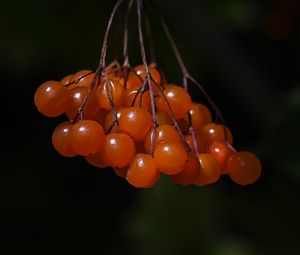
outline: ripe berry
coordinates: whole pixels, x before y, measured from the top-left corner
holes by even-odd
[[[254,183],[260,177],[261,173],[261,169],[262,167],[260,162],[258,158],[253,154],[249,152],[243,151],[242,152],[238,152],[231,156],[228,161],[226,166],[226,170],[228,173],[231,179],[236,183],[242,185],[246,185]]]
[[[200,164],[198,159],[194,153],[189,153],[187,161],[183,170],[179,173],[175,175],[172,175],[170,176],[171,180],[178,184],[183,185],[188,185],[193,184],[197,177],[198,177],[200,170]]]
[[[157,168],[155,160],[148,154],[137,154],[134,158],[128,169],[127,175],[126,178],[129,183],[137,188],[149,188],[151,187],[158,181],[160,174]]]
[[[116,108],[121,107],[125,104],[126,96],[126,92],[123,86],[116,80],[103,80],[100,85],[97,91],[97,96],[100,108],[104,109],[108,111],[112,110],[112,102],[114,102]]]
[[[191,107],[189,111],[189,112],[191,116],[192,125],[196,133],[200,133],[200,132],[204,126],[208,124],[212,121],[212,117],[210,112],[208,108],[205,105],[197,103],[192,103]],[[189,119],[187,115],[185,118],[185,119],[188,123],[189,121]]]
[[[222,173],[226,174],[225,168],[224,168],[228,160],[235,152],[235,150],[229,145],[222,143],[214,143],[209,146],[208,151],[217,161],[221,167]]]
[[[79,87],[81,86],[86,87],[88,88],[91,84],[93,80],[94,76],[93,72],[90,70],[81,70],[72,75],[71,79],[70,77],[70,82],[76,82],[77,80],[77,83],[74,83],[69,86],[68,85],[68,89],[71,89],[75,87]]]
[[[196,141],[198,148],[198,152],[201,153],[205,151],[205,148],[203,140],[202,141],[201,136],[197,135],[196,136]],[[195,149],[195,145],[193,139],[194,138],[190,135],[185,135],[185,140],[194,153],[196,152]]]
[[[126,107],[135,106],[140,106],[144,108],[149,109],[151,108],[151,102],[150,95],[149,91],[146,91],[143,93],[139,92],[139,91],[140,87],[133,87],[128,90],[127,91]],[[138,91],[139,93],[137,96]]]
[[[113,170],[117,176],[118,176],[122,178],[126,179],[127,173],[128,171],[128,167],[118,168],[114,167]]]
[[[159,144],[163,142],[175,142],[180,143],[181,141],[181,139],[178,132],[177,131],[173,126],[167,125],[161,125],[156,128],[156,130],[154,140],[154,148]],[[150,153],[151,147],[151,138],[153,134],[154,136],[154,131],[153,129],[149,131],[145,139],[144,144],[145,151],[148,153]]]
[[[164,94],[170,105],[174,114],[176,119],[180,119],[185,117],[189,110],[191,106],[192,102],[190,96],[186,90],[185,90],[181,87],[175,85],[169,84],[165,86]],[[158,110],[171,114],[167,104],[165,99],[161,96],[158,99],[157,104]]]
[[[140,107],[131,107],[124,109],[124,110],[121,115],[119,121],[119,126],[121,131],[125,132],[131,136],[134,140],[135,141],[140,141],[144,140],[146,136],[152,125],[152,117],[150,113],[145,109]]]
[[[56,117],[64,113],[65,111],[69,106],[68,107],[68,102],[66,101],[67,93],[67,89],[60,82],[54,81],[48,81],[39,86],[35,93],[34,98],[34,102],[38,110],[43,114],[49,117]]]
[[[100,152],[86,156],[85,159],[87,162],[95,167],[100,168],[106,168],[108,167],[108,163],[105,160],[103,156],[103,154],[101,150]]]
[[[223,125],[212,123],[208,123],[210,124],[205,125],[200,134],[203,140],[206,147],[208,148],[212,143],[217,142],[223,143],[225,142],[224,129]],[[232,145],[233,141],[233,137],[231,132],[226,126],[227,138],[227,142]]]
[[[201,168],[198,176],[194,182],[195,186],[202,186],[213,183],[218,181],[221,175],[221,171],[220,167],[218,163],[213,156],[208,153],[201,153],[197,155],[197,156],[199,160]]]
[[[52,144],[56,151],[63,156],[68,157],[73,157],[77,154],[70,148],[69,142],[70,136],[70,130],[72,126],[72,123],[66,121],[57,126],[54,131],[52,135]]]
[[[111,128],[112,125],[114,120],[114,112],[113,110],[109,112],[106,117],[104,127],[106,133],[108,132],[111,127],[110,133],[114,133],[119,131],[119,128],[115,125]],[[116,109],[116,114],[118,122],[125,108],[118,108],[120,109]]]
[[[59,82],[65,86],[69,84],[71,82],[73,74],[68,74],[70,75],[67,75],[60,80],[61,81]]]
[[[134,67],[132,71],[129,72],[127,81],[126,86],[127,90],[128,89],[135,87],[141,87],[146,78],[146,73],[144,65],[140,65],[135,67]],[[149,66],[149,70],[152,78],[157,85],[160,86],[161,82],[161,78],[160,74],[157,69],[151,66]],[[151,84],[154,92],[156,93],[158,90],[156,86],[152,81]]]
[[[73,125],[71,129],[70,140],[70,146],[72,150],[78,154],[83,156],[87,156],[90,154],[95,154],[101,150],[104,145],[105,135],[102,126],[95,121],[89,120],[82,120]]]
[[[131,162],[136,153],[136,149],[135,144],[131,137],[124,133],[112,133],[107,135],[105,139],[105,143],[103,148],[101,151],[103,154],[103,156],[109,164],[111,166],[120,168],[128,166]]]
[[[157,146],[154,151],[154,158],[157,165],[159,171],[166,174],[171,175],[177,174],[183,170],[185,166],[187,158],[187,153],[184,147],[181,143],[171,142],[165,142],[158,145]]]
[[[170,116],[170,115],[164,112],[157,112],[156,115],[157,121],[159,126],[160,125],[166,124],[168,125],[172,125],[174,124],[171,117]]]

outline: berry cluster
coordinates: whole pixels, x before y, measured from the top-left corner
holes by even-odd
[[[172,84],[163,83],[159,72],[155,67],[149,66],[150,73],[152,78],[151,87],[156,108],[154,117],[151,111],[151,97],[147,85],[144,66],[140,65],[129,71],[125,78],[122,68],[113,66],[106,68],[97,86],[90,87],[95,79],[95,72],[84,70],[67,76],[60,81],[49,81],[42,84],[37,90],[34,97],[35,105],[42,114],[51,117],[58,116],[65,113],[69,120],[60,124],[53,132],[52,141],[54,147],[62,156],[71,157],[78,155],[84,156],[88,163],[100,168],[112,167],[118,175],[126,178],[128,182],[136,187],[151,187],[156,183],[161,173],[168,175],[175,182],[182,185],[194,184],[200,186],[216,182],[222,174],[229,174],[232,180],[243,185],[252,183],[260,177],[261,167],[259,161],[254,155],[248,152],[236,152],[232,146],[233,139],[230,130],[219,124],[213,123],[211,113],[205,105],[193,102],[188,92],[182,87]]]
[[[168,83],[153,61],[149,66],[146,60],[141,29],[141,0],[137,0],[139,23],[139,34],[143,64],[132,68],[129,63],[127,53],[123,66],[116,61],[107,66],[104,65],[107,45],[107,36],[105,36],[100,64],[95,72],[88,70],[83,70],[65,77],[59,81],[48,81],[42,84],[36,91],[34,98],[35,105],[40,112],[49,117],[54,117],[65,114],[68,120],[57,126],[52,135],[52,143],[57,152],[66,157],[83,156],[87,162],[96,167],[101,168],[112,167],[115,173],[137,188],[150,188],[158,181],[161,174],[168,175],[172,181],[178,184],[203,186],[218,181],[222,174],[228,174],[233,181],[242,185],[251,184],[257,180],[261,173],[261,164],[257,157],[249,152],[236,152],[232,145],[233,141],[232,133],[225,125],[219,111],[212,102],[211,104],[221,120],[221,124],[212,121],[211,111],[203,104],[193,102],[188,90],[187,80],[197,83],[187,72],[175,45],[173,47],[183,70],[184,78],[183,87],[174,84]],[[124,0],[119,0],[114,10],[113,14],[117,9]],[[170,33],[163,22],[163,26],[170,40]],[[129,7],[133,4],[130,0]]]

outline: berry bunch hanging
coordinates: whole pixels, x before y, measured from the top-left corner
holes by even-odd
[[[163,18],[159,15],[161,23],[177,59],[183,75],[183,86],[169,83],[158,68],[151,48],[152,55],[151,64],[147,63],[142,26],[142,4],[149,4],[151,1],[136,0],[137,20],[142,64],[131,68],[128,55],[128,17],[133,5],[133,0],[118,0],[110,17],[104,39],[99,66],[95,71],[83,70],[67,76],[59,81],[47,81],[38,88],[34,96],[34,101],[37,108],[44,116],[53,117],[66,114],[67,120],[56,127],[52,136],[52,145],[58,153],[66,157],[83,156],[89,164],[99,168],[111,167],[117,175],[125,179],[132,185],[138,188],[150,188],[158,181],[161,174],[168,175],[173,182],[182,185],[191,185],[204,186],[218,181],[221,175],[228,174],[233,181],[241,185],[253,184],[261,175],[261,165],[259,159],[252,153],[243,151],[238,153],[234,148],[232,133],[226,126],[221,113],[202,87],[188,72]],[[114,17],[122,5],[127,5],[124,34],[124,61],[122,65],[115,61],[108,65],[105,64],[109,35]],[[208,107],[201,103],[193,102],[189,92],[189,82],[197,86],[207,99],[211,108],[216,112],[217,120],[213,123],[211,113]],[[149,20],[145,17],[148,35],[152,35],[149,26]]]

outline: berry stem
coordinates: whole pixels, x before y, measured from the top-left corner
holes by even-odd
[[[138,26],[138,30],[140,46],[142,60],[145,68],[146,74],[146,79],[148,84],[150,97],[151,99],[151,109],[153,121],[153,131],[151,135],[151,146],[150,153],[153,157],[154,151],[154,142],[156,131],[156,129],[158,125],[156,113],[156,108],[154,94],[153,89],[151,85],[151,76],[148,65],[146,55],[145,49],[144,42],[142,27],[141,11],[142,1],[140,0],[136,0],[137,6]]]
[[[124,58],[124,62],[123,66],[129,66],[129,62],[128,45],[128,25],[129,15],[132,7],[133,1],[134,0],[130,0],[130,2],[129,2],[126,14],[124,26],[124,43],[123,41],[124,46],[123,53]]]

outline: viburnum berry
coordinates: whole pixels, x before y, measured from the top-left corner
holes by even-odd
[[[105,159],[104,159],[102,151],[99,151],[99,152],[95,154],[91,154],[85,157],[85,159],[87,162],[95,167],[100,168],[105,168],[109,166]]]
[[[185,135],[185,140],[193,152],[196,153],[195,144],[196,141],[197,148],[198,146],[198,151],[199,153],[203,153],[205,150],[205,146],[203,140],[202,141],[201,136],[197,135],[195,137],[195,141],[193,139],[192,135]]]
[[[66,100],[67,96],[67,90],[65,86],[59,82],[55,81],[48,81],[39,86],[35,93],[34,98],[34,102],[37,108],[40,112],[46,116],[51,117],[56,117],[64,113],[69,106],[68,104],[68,100]]]
[[[132,160],[136,153],[136,148],[133,139],[126,134],[124,133],[111,133],[106,136],[104,146],[102,150],[101,151],[106,161],[107,162],[108,162],[110,166],[120,168],[129,166]]]
[[[134,186],[138,188],[149,188],[153,186],[158,180],[160,175],[159,171],[158,171],[156,163],[152,156],[148,154],[137,154],[132,161],[131,165],[129,166],[126,178],[129,183]]]
[[[201,169],[200,170],[199,174],[194,182],[195,186],[204,186],[218,181],[221,175],[221,169],[218,163],[214,157],[211,154],[207,153],[201,153],[197,155],[197,156],[199,160]]]
[[[71,148],[69,143],[70,137],[70,132],[72,125],[72,123],[65,121],[56,127],[52,135],[52,144],[56,151],[63,156],[68,157],[72,157],[76,156],[76,154]]]
[[[184,147],[181,143],[175,142],[164,142],[158,145],[157,145],[154,151],[154,157],[157,167],[159,171],[168,175],[172,175],[177,174],[183,170],[185,166],[187,159],[188,158],[187,153]]]
[[[72,126],[70,136],[70,141],[69,139],[71,149],[76,153],[83,156],[87,156],[91,154],[95,154],[101,150],[104,146],[105,136],[104,131],[101,125],[95,121],[89,120],[83,120],[78,122]]]
[[[112,123],[114,122],[114,114],[116,114],[116,119],[115,121],[119,121],[120,117],[121,117],[123,112],[126,108],[119,108],[114,110],[117,111],[115,113],[113,109],[109,112],[108,113],[105,120],[104,128],[106,133],[109,131],[111,132],[109,133],[118,132],[119,130],[117,123]],[[114,124],[116,125],[113,125]]]
[[[185,117],[189,110],[192,104],[192,101],[190,96],[186,90],[185,90],[181,87],[171,84],[166,84],[163,92],[169,104],[172,109],[176,119],[180,119]],[[164,97],[160,96],[157,101],[157,106],[159,111],[162,111],[170,114],[170,110],[166,101]]]
[[[171,180],[178,184],[183,185],[189,185],[194,183],[199,174],[201,170],[201,168],[199,160],[195,154],[193,153],[189,153],[188,156],[185,166],[183,170],[177,174],[173,175],[170,176]]]
[[[204,126],[212,122],[212,118],[211,114],[209,110],[205,105],[197,103],[192,103],[191,107],[189,111],[191,118],[192,125],[196,133],[200,133]],[[186,115],[185,119],[187,122],[188,124],[189,120],[188,115],[187,117]]]
[[[251,184],[257,181],[261,174],[261,171],[262,167],[260,162],[258,158],[252,153],[244,151],[240,152],[238,152],[232,155],[228,160],[226,166],[226,171],[234,182],[241,185],[246,185]]]
[[[91,84],[94,77],[94,73],[90,70],[81,70],[72,75],[69,80],[69,83],[73,83],[68,86],[68,89],[72,89],[76,87],[86,87],[88,88]]]
[[[145,92],[140,91],[141,89],[141,87],[133,87],[127,90],[127,92],[126,107],[134,106],[138,106],[148,109],[152,108],[151,107],[151,102],[150,95],[149,91],[143,91]]]
[[[127,174],[128,170],[128,167],[119,168],[115,167],[114,166],[113,170],[117,176],[122,177],[120,178],[126,179]]]
[[[119,126],[121,131],[125,132],[131,136],[134,140],[135,141],[140,141],[144,140],[148,132],[153,124],[152,123],[152,119],[151,115],[146,109],[139,107],[130,107],[124,109],[119,119]]]
[[[126,101],[126,92],[123,86],[116,80],[112,80],[108,79],[110,80],[103,80],[100,85],[97,91],[97,96],[99,104],[99,107],[103,109],[108,111],[112,110],[113,104],[117,107],[121,107],[125,105]]]
[[[208,151],[217,161],[219,164],[223,173],[225,174],[226,172],[225,166],[228,160],[235,152],[234,148],[231,145],[217,142],[218,143],[214,143],[209,146]]]
[[[159,125],[167,124],[168,125],[172,125],[174,124],[170,115],[164,112],[160,112],[160,111],[156,113],[157,123]]]
[[[60,80],[60,83],[64,85],[65,86],[69,84],[70,82],[71,84],[73,74],[68,74],[70,75],[67,75]]]
[[[180,135],[174,127],[170,125],[160,125],[156,128],[155,132],[154,141],[154,148],[159,144],[163,142],[175,142],[180,143],[181,141]],[[154,134],[154,129],[153,129],[149,131],[144,141],[144,147],[146,152],[149,153],[150,153],[151,147],[151,138]]]

